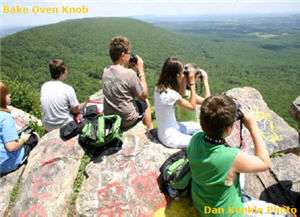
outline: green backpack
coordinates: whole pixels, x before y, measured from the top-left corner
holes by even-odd
[[[121,117],[118,115],[102,115],[100,116],[92,117],[84,119],[84,125],[79,136],[79,144],[82,146],[86,153],[92,157],[98,155],[104,151],[108,149],[113,152],[117,151],[121,148],[123,141],[123,137],[120,130],[121,124]]]
[[[170,156],[163,164],[160,168],[160,187],[163,192],[167,193],[170,197],[175,199],[181,197],[188,195],[190,193],[191,185],[191,180],[192,180],[190,167],[189,162],[189,160],[187,156],[186,150],[182,150],[180,151],[175,153]]]

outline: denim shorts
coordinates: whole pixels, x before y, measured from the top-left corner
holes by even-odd
[[[188,122],[177,122],[177,123],[179,127],[179,131],[184,134],[188,135],[192,135],[196,132],[200,130],[200,124],[198,122],[190,121]]]

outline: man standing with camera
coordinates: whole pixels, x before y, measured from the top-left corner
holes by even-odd
[[[150,130],[152,129],[150,104],[147,99],[148,93],[148,89],[144,69],[144,63],[141,57],[130,54],[131,46],[129,39],[121,36],[113,37],[110,43],[109,50],[110,56],[113,64],[104,68],[102,83],[103,84],[104,102],[104,115],[116,114],[120,115],[122,119],[122,129],[125,130],[131,128],[141,120],[143,120],[143,124]],[[138,76],[134,70],[128,68],[129,65],[133,65],[137,70]]]

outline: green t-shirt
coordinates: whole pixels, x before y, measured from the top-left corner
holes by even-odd
[[[197,118],[196,111],[190,111],[185,109],[178,106],[176,106],[175,109],[176,120],[182,122],[189,121],[193,121],[197,122]],[[185,95],[184,99],[189,100],[190,98],[190,90],[186,90],[186,97]]]
[[[192,197],[194,206],[198,209],[202,217],[244,217],[244,214],[239,214],[244,206],[242,200],[239,178],[239,174],[237,174],[233,184],[229,186],[225,186],[225,181],[228,174],[239,151],[237,148],[226,147],[225,145],[213,145],[205,142],[203,132],[197,132],[192,138],[187,151],[188,156],[190,161],[190,165],[192,173]]]

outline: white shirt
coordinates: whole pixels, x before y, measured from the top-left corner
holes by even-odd
[[[177,147],[177,144],[180,139],[179,139],[182,135],[179,130],[179,127],[176,120],[174,107],[177,100],[181,99],[181,95],[177,92],[169,88],[165,91],[167,92],[162,92],[161,94],[155,91],[154,99],[155,111],[156,118],[158,129],[158,137],[161,142],[167,146],[172,147]]]
[[[62,127],[66,123],[73,120],[73,116],[70,111],[73,108],[79,105],[74,89],[70,86],[58,80],[52,80],[47,82],[42,85],[40,93],[41,97],[42,119],[44,127],[48,131]]]

